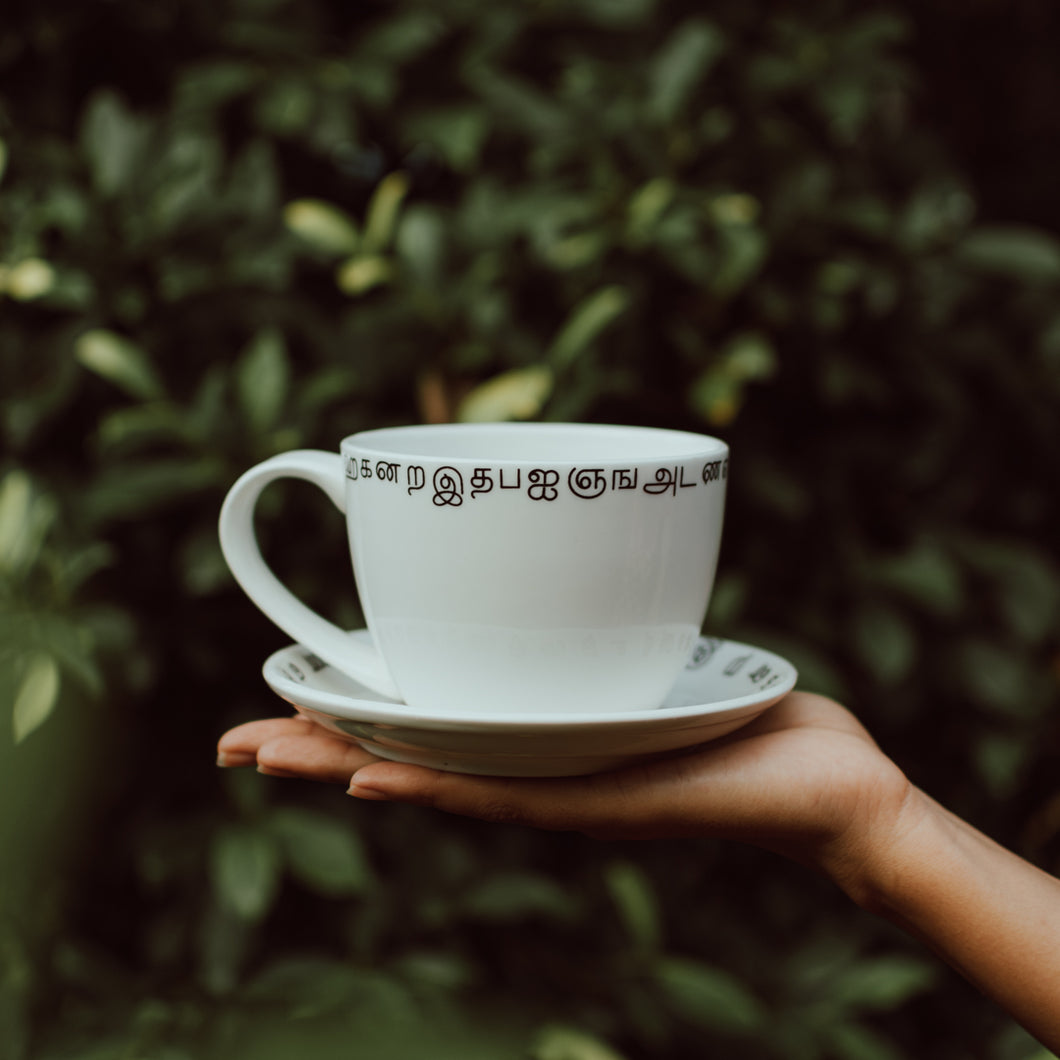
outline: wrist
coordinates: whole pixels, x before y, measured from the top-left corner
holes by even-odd
[[[825,873],[861,908],[878,915],[888,916],[910,865],[931,857],[939,842],[941,807],[906,779],[903,790],[886,804],[870,807],[856,826],[849,827],[842,838],[833,845],[823,866]]]

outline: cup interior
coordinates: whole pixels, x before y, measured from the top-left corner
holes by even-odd
[[[720,440],[703,435],[666,429],[597,425],[536,423],[532,424],[450,424],[387,428],[359,433],[344,440],[343,448],[353,448],[362,453],[425,460],[435,459],[545,464],[590,461],[601,466],[648,462],[684,460],[724,453],[727,448]]]

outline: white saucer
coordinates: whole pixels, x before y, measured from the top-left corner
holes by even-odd
[[[498,714],[494,716],[441,714],[415,709],[376,693],[330,667],[300,645],[291,645],[269,656],[262,672],[270,688],[305,716],[383,758],[457,772],[506,776],[564,776],[594,773],[717,739],[754,719],[793,688],[798,674],[790,663],[770,651],[726,640],[700,638],[686,667],[661,707],[648,711],[570,714],[561,716]],[[362,630],[350,635],[367,639],[371,635]]]

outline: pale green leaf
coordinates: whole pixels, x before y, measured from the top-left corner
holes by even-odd
[[[743,381],[759,381],[771,378],[775,373],[777,365],[775,352],[769,340],[761,332],[749,331],[736,334],[726,345],[724,356],[727,369],[733,377]]]
[[[112,331],[104,329],[93,329],[80,335],[75,344],[75,356],[79,363],[134,397],[147,400],[159,399],[162,395],[162,388],[144,352],[130,340]]]
[[[958,259],[981,271],[997,274],[1021,282],[1055,282],[1060,279],[1060,243],[1046,232],[1036,228],[1016,226],[983,226],[972,231],[957,247]]]
[[[393,267],[387,259],[376,255],[354,257],[345,262],[336,272],[336,281],[340,289],[345,293],[352,296],[359,295],[377,286],[389,282],[393,274]]]
[[[221,903],[245,920],[259,920],[270,908],[279,887],[281,864],[278,847],[273,836],[261,829],[233,825],[221,829],[214,837],[210,850],[210,874],[214,892]]]
[[[549,362],[558,371],[565,369],[610,325],[627,309],[630,303],[629,293],[623,286],[611,285],[594,292],[576,306],[553,341],[547,355]]]
[[[838,1060],[904,1060],[906,1054],[875,1031],[856,1023],[836,1023],[829,1026],[824,1032],[833,1053]]]
[[[715,25],[699,17],[692,17],[676,28],[654,60],[649,95],[649,105],[652,112],[664,121],[672,120],[687,101],[696,85],[705,77],[725,49],[725,37]]]
[[[55,502],[35,490],[29,476],[20,469],[12,469],[0,481],[0,573],[20,573],[31,567],[37,556],[57,513]]]
[[[937,968],[928,962],[903,956],[893,956],[860,961],[845,969],[832,984],[830,1000],[841,1009],[884,1011],[896,1008],[933,987],[939,978]]]
[[[541,1030],[531,1049],[530,1055],[533,1060],[623,1060],[622,1054],[615,1051],[612,1047],[595,1036],[576,1028],[562,1025],[550,1025]]]
[[[512,872],[493,875],[470,889],[464,897],[461,906],[466,913],[478,919],[500,922],[518,921],[531,917],[544,917],[555,920],[569,919],[575,911],[575,904],[571,896],[553,880],[545,876],[528,872]]]
[[[736,418],[743,404],[743,382],[729,372],[724,361],[719,361],[703,371],[693,382],[688,393],[689,405],[713,428],[725,428]]]
[[[985,638],[967,638],[958,644],[954,653],[955,675],[970,701],[997,715],[1020,719],[1033,718],[1046,708],[1051,698],[1048,674],[1033,655],[1025,654],[1013,646]]]
[[[726,972],[694,960],[675,957],[660,960],[655,969],[655,980],[664,998],[672,1009],[689,1022],[707,1029],[738,1033],[752,1032],[762,1027],[766,1020],[766,1013],[762,1004],[738,979]]]
[[[732,296],[744,288],[758,272],[766,260],[769,248],[767,237],[761,229],[749,224],[741,225],[727,225],[719,231],[721,254],[720,260],[709,278],[709,284],[714,292],[724,297]]]
[[[283,213],[284,221],[288,229],[313,247],[323,252],[349,255],[357,250],[360,237],[355,221],[337,206],[317,199],[299,199],[286,204]]]
[[[532,419],[540,413],[553,388],[553,371],[545,365],[535,365],[505,372],[481,384],[469,393],[460,404],[456,418],[462,422],[494,422]]]
[[[395,232],[401,204],[409,189],[410,184],[408,176],[402,172],[398,171],[389,174],[379,183],[368,205],[364,231],[364,249],[368,254],[381,252],[389,246]]]
[[[81,146],[88,160],[95,187],[105,195],[111,195],[127,189],[132,182],[144,156],[150,132],[149,124],[132,113],[121,98],[110,89],[101,89],[94,94],[89,101],[81,126]]]
[[[38,653],[31,657],[15,696],[12,715],[13,732],[16,743],[20,743],[45,722],[53,711],[58,698],[61,681],[58,665],[50,654]]]
[[[865,603],[855,616],[852,627],[855,645],[859,656],[881,684],[894,684],[908,676],[916,657],[916,641],[909,626],[900,613],[881,604]]]
[[[871,578],[876,582],[900,593],[934,614],[945,617],[955,616],[963,606],[964,594],[961,573],[950,552],[934,541],[920,540],[904,553],[878,561],[870,572]]]
[[[1056,628],[1060,613],[1060,571],[1051,558],[1026,542],[969,538],[959,543],[960,549],[977,572],[990,580],[998,608],[1012,632],[1022,640],[1036,642],[1047,638]]]
[[[255,335],[242,355],[236,369],[236,386],[239,403],[248,423],[259,435],[274,426],[287,399],[290,387],[290,372],[283,334],[274,328],[264,328]]]
[[[445,224],[438,210],[430,206],[418,205],[405,210],[397,230],[396,248],[401,260],[413,275],[423,283],[438,284],[444,277],[442,266],[445,254]]]
[[[627,861],[615,861],[605,867],[605,882],[620,919],[636,945],[643,950],[652,950],[658,948],[662,933],[658,903],[650,882],[644,872],[634,863]]]
[[[280,842],[290,871],[309,887],[321,894],[338,897],[361,895],[371,884],[372,874],[359,837],[350,822],[296,808],[286,808],[277,812],[272,822],[273,830]]]
[[[1021,780],[1025,777],[1029,759],[1035,750],[1034,745],[1027,741],[1023,732],[1014,735],[991,733],[978,741],[973,748],[976,769],[992,795],[999,799],[1008,799],[1013,796]]]
[[[628,204],[628,235],[635,244],[646,239],[662,215],[673,201],[676,191],[673,181],[665,177],[655,177],[637,189]]]
[[[52,291],[57,281],[56,271],[50,263],[39,258],[28,258],[5,270],[3,286],[9,296],[19,301],[31,301]]]

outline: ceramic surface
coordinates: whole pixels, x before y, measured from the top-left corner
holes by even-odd
[[[343,440],[340,454],[308,450],[276,455],[243,475],[228,494],[220,519],[221,544],[228,564],[247,593],[290,637],[367,688],[425,710],[521,713],[632,710],[656,706],[672,685],[699,634],[711,592],[722,529],[729,451],[719,439],[684,432],[620,426],[535,423],[416,426],[364,432]],[[277,581],[258,552],[252,520],[257,497],[270,482],[283,477],[300,477],[322,488],[345,515],[358,598],[373,636],[371,644],[351,644],[344,632],[310,610]],[[291,548],[312,548],[312,527]],[[336,576],[347,577],[349,567],[344,556]]]
[[[683,671],[662,705],[650,711],[572,712],[565,715],[497,713],[493,715],[418,710],[374,692],[330,666],[298,644],[272,654],[262,670],[271,689],[305,715],[331,731],[356,742],[378,757],[458,772],[511,776],[559,776],[587,774],[686,749],[728,734],[757,717],[794,687],[797,675],[793,666],[777,654],[745,644],[712,638],[699,638]],[[365,630],[347,634],[361,644],[371,639]]]

